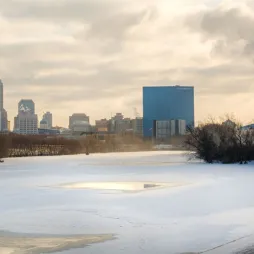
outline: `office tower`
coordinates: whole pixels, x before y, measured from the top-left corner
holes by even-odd
[[[2,110],[3,112],[3,84],[1,80],[0,81],[0,131],[2,131],[3,119]]]
[[[4,100],[3,95],[4,97],[3,92],[3,83],[0,79],[0,131],[8,131],[8,121],[7,112],[4,108]]]
[[[165,121],[177,119],[184,120],[188,126],[189,125],[194,126],[194,87],[180,86],[169,86],[165,87],[143,87],[143,137],[151,137],[154,135],[154,131],[155,125],[153,127],[154,121]]]
[[[3,84],[1,80],[0,81],[0,111],[4,110],[3,109]]]
[[[48,112],[46,112],[45,114],[44,112],[43,119],[44,120],[47,122],[48,128],[48,129],[52,129],[53,123],[52,117],[52,113]]]
[[[36,114],[35,113],[35,105],[33,101],[29,99],[27,100],[22,99],[18,104],[18,113],[17,117],[14,118],[14,132],[25,135],[31,135],[38,134],[38,118]]]
[[[76,122],[84,121],[89,123],[89,116],[85,115],[87,114],[81,113],[74,113],[73,115],[69,117],[69,129],[72,129],[73,124]]]
[[[17,121],[18,121],[17,128],[18,129],[17,133],[25,135],[31,135],[38,134],[38,119],[36,114],[19,114],[17,118],[18,118]]]
[[[0,130],[3,131],[8,131],[8,118],[7,111],[4,109],[3,108],[1,112],[1,116],[0,120],[1,118],[1,123]]]
[[[18,113],[30,112],[31,114],[35,114],[35,105],[33,101],[34,100],[28,99],[22,99],[18,104]]]

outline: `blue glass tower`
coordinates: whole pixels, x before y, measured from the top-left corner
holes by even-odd
[[[186,120],[186,125],[190,125],[194,126],[194,87],[186,86],[168,86],[166,87],[143,87],[143,133],[144,137],[152,137],[153,133],[153,124],[154,120],[160,121],[164,120],[177,119]]]

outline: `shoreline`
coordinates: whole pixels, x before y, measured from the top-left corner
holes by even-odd
[[[49,235],[25,234],[5,231],[0,233],[0,254],[29,254],[52,253],[64,251],[79,248],[84,248],[90,244],[101,243],[107,241],[117,239],[113,234],[89,235],[79,235],[67,236],[55,235],[57,236]]]

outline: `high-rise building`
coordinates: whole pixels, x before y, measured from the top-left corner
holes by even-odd
[[[48,112],[46,112],[45,114],[44,112],[43,119],[44,120],[46,120],[48,125],[48,128],[51,129],[52,129],[53,124],[52,113]]]
[[[8,118],[7,111],[4,109],[2,109],[1,114],[1,125],[0,127],[1,131],[8,131]]]
[[[76,122],[84,121],[89,123],[89,116],[85,115],[87,114],[81,113],[74,113],[73,115],[69,117],[69,129],[72,129],[73,124]]]
[[[27,135],[31,135],[38,134],[38,119],[36,114],[31,114],[27,113],[29,114],[20,114],[16,117],[16,121],[15,132],[19,134]]]
[[[18,111],[19,113],[30,112],[31,114],[35,114],[35,105],[33,101],[34,100],[28,99],[22,99],[18,104]]]
[[[0,131],[8,131],[8,121],[7,112],[4,108],[4,104],[3,91],[4,90],[3,87],[3,83],[0,79]]]
[[[3,108],[3,84],[1,80],[0,81],[0,112]]]
[[[143,137],[152,137],[154,132],[153,130],[154,126],[153,125],[154,121],[165,121],[173,119],[178,119],[185,120],[186,125],[194,126],[194,87],[184,86],[169,86],[165,87],[143,87]]]
[[[31,135],[38,134],[38,118],[36,114],[35,113],[35,105],[33,101],[29,99],[30,100],[26,100],[22,99],[18,104],[18,113],[17,117],[14,118],[14,132],[25,135]]]

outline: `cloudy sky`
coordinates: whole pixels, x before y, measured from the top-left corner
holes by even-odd
[[[91,116],[91,120],[107,117],[116,112],[122,112],[127,116],[134,117],[133,107],[142,115],[142,86],[161,85],[190,85],[195,87],[196,120],[200,121],[210,115],[217,116],[234,113],[238,118],[246,123],[254,119],[254,0],[101,0],[0,0],[0,76],[5,86],[5,105],[11,121],[17,112],[17,103],[22,98],[32,98],[36,104],[36,111],[41,118],[43,111],[53,111],[55,124],[67,126],[68,116],[74,112],[84,112]]]

